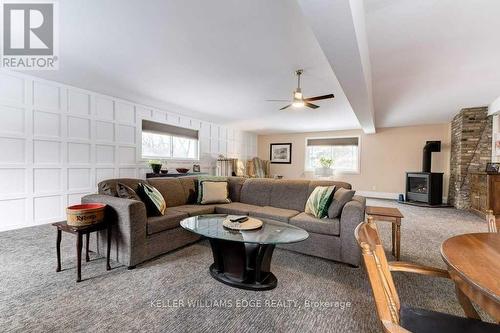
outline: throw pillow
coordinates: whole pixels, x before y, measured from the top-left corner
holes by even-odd
[[[330,204],[332,199],[332,195],[335,188],[335,186],[317,186],[313,191],[309,197],[306,203],[305,209],[305,213],[310,214],[318,218],[322,218],[328,216],[328,208]]]
[[[165,200],[160,192],[155,188],[149,184],[141,183],[139,186],[139,195],[144,203],[145,203],[148,216],[153,216],[164,215],[166,208],[166,204]]]
[[[115,197],[117,196],[116,190],[110,187],[109,183],[107,182],[105,183],[101,183],[99,186],[98,193],[100,194],[107,195]]]
[[[197,203],[200,204],[202,200],[203,193],[203,189],[202,184],[204,181],[221,182],[226,182],[227,184],[227,177],[217,176],[200,176],[198,179],[197,186],[197,190],[198,194],[197,199]]]
[[[354,196],[355,192],[354,190],[348,190],[344,188],[339,188],[334,194],[333,199],[328,210],[328,217],[330,218],[334,218],[339,217],[345,204],[351,200],[352,200],[353,196]]]
[[[206,180],[201,183],[201,188],[202,196],[200,204],[228,203],[232,202],[228,197],[228,183],[224,181],[210,181]]]
[[[141,199],[133,189],[126,185],[122,183],[117,183],[116,186],[116,192],[118,196],[118,197],[128,199],[136,200],[141,201]]]

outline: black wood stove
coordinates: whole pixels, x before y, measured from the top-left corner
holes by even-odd
[[[428,141],[424,147],[423,152],[422,172],[406,172],[406,201],[413,201],[425,203],[432,205],[442,205],[443,173],[435,173],[431,171],[432,152],[441,152],[441,141]]]

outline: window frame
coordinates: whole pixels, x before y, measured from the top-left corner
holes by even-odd
[[[140,161],[146,162],[149,160],[158,160],[175,161],[184,162],[182,161],[191,162],[200,162],[200,143],[199,132],[196,141],[196,152],[197,158],[181,158],[173,157],[173,149],[174,151],[173,142],[173,137],[181,138],[185,138],[185,137],[168,133],[164,133],[162,134],[170,137],[170,156],[166,157],[167,156],[148,156],[143,154],[143,150],[142,137],[144,132],[141,125],[140,130]],[[177,127],[182,128],[186,128],[180,126],[172,125],[168,124],[168,125]],[[189,138],[193,140],[193,138]]]
[[[335,165],[333,168],[336,174],[340,174],[357,175],[361,174],[361,147],[362,143],[360,135],[344,135],[342,136],[316,136],[306,137],[304,143],[305,141],[304,158],[304,172],[314,172],[315,170],[307,167],[308,161],[308,147],[307,142],[311,139],[332,139],[353,138],[358,138],[358,152],[357,165],[356,170],[335,169]]]

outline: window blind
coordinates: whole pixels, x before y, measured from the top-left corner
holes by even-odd
[[[160,134],[166,134],[179,137],[183,137],[193,139],[198,139],[198,131],[190,129],[179,127],[167,124],[160,123],[147,120],[142,120],[142,131],[145,132]]]
[[[357,137],[347,137],[345,138],[317,138],[307,139],[307,146],[357,146],[359,141]]]

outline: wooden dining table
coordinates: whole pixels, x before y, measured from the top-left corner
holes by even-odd
[[[500,322],[500,233],[474,233],[455,236],[448,239],[443,242],[441,248],[441,255],[448,268],[451,279],[454,281],[457,297],[467,317],[477,319],[481,319],[471,302],[475,303],[491,316],[495,321]]]

